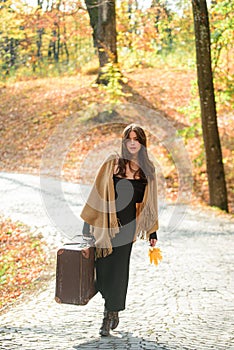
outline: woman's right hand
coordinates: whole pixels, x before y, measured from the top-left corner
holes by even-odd
[[[151,238],[150,241],[150,245],[151,247],[155,247],[157,242],[157,239],[153,238]]]

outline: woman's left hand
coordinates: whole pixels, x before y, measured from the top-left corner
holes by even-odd
[[[157,242],[157,239],[153,238],[151,238],[150,241],[150,245],[151,247],[155,247]]]

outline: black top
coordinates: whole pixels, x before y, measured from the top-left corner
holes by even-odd
[[[136,218],[136,203],[142,202],[144,194],[146,183],[145,181],[136,179],[130,179],[122,178],[115,176],[113,176],[115,192],[116,205],[117,217],[121,226],[128,224]]]
[[[141,179],[131,179],[121,178],[113,174],[113,179],[115,192],[116,208],[116,213],[119,224],[120,229],[119,234],[117,234],[112,243],[116,243],[116,245],[121,245],[127,243],[132,242],[135,234],[136,224],[136,203],[141,203],[143,199],[147,180]],[[83,236],[89,236],[89,225],[84,222],[83,231]],[[153,238],[157,238],[157,233],[155,232],[150,235],[150,239]]]
[[[114,175],[113,178],[115,191],[116,207],[117,216],[119,223],[120,227],[120,231],[119,235],[122,236],[122,235],[126,236],[127,235],[130,241],[133,239],[135,233],[136,223],[136,203],[141,203],[143,199],[146,185],[148,180],[140,179],[131,179],[121,178]],[[150,238],[157,238],[156,231],[150,235]]]

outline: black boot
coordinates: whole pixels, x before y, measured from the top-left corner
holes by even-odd
[[[119,318],[118,313],[117,311],[114,311],[110,312],[111,316],[110,314],[111,318],[111,323],[110,327],[113,331],[116,327],[117,329],[117,327],[119,323]]]
[[[110,312],[108,312],[105,308],[103,322],[101,327],[99,331],[99,334],[102,336],[109,336],[110,332],[111,321]]]

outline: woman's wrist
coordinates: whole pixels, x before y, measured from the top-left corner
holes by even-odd
[[[152,233],[151,233],[149,237],[149,240],[154,239],[158,240],[157,236],[157,232],[156,231]]]

